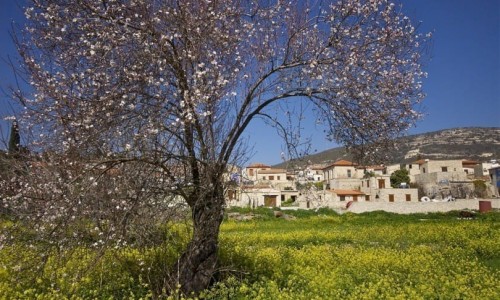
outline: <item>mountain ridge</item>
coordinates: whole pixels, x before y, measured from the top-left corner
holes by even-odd
[[[384,162],[387,165],[399,163],[406,163],[422,159],[432,159],[436,160],[455,159],[463,159],[474,160],[482,162],[500,158],[500,127],[456,127],[458,128],[445,129],[417,134],[401,137],[395,140],[397,148],[390,151],[390,159]],[[314,154],[309,155],[304,157],[299,160],[283,162],[272,167],[284,168],[291,164],[299,165],[314,164],[328,164],[340,159],[352,159],[351,155],[347,153],[344,147],[336,147]]]

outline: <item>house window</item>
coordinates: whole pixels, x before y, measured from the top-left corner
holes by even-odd
[[[426,169],[424,167],[423,169],[423,173],[426,173]]]
[[[365,197],[365,201],[370,201],[370,195],[366,195]]]
[[[345,201],[346,200],[345,196],[340,196],[339,195],[340,201]]]
[[[249,174],[250,176],[254,176],[254,170],[253,169],[249,169]]]
[[[446,167],[441,167],[442,172],[447,172],[448,170],[448,168]]]
[[[269,176],[269,180],[274,180],[274,176]]]
[[[347,177],[350,178],[351,178],[351,170],[347,170]]]
[[[263,176],[263,180],[266,180],[266,176]]]
[[[367,186],[369,189],[370,185],[370,179],[368,179],[367,182]]]
[[[277,176],[277,180],[280,180],[280,176]]]
[[[464,170],[466,174],[469,174],[467,169]]]
[[[406,194],[406,201],[409,201],[407,202],[411,201],[411,194]]]
[[[409,164],[408,167],[410,169],[412,169],[412,164]]]
[[[394,194],[389,194],[389,202],[394,202]]]

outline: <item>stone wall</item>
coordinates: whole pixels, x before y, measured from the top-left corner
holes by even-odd
[[[403,202],[405,203],[397,202],[390,203],[384,202],[353,202],[347,211],[355,213],[360,213],[380,210],[389,212],[405,214],[416,213],[443,212],[468,209],[475,210],[479,210],[479,201],[490,201],[493,209],[500,209],[500,199],[459,199],[454,202]]]

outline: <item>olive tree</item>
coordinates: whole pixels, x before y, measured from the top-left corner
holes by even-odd
[[[47,180],[41,184],[25,184],[23,190],[11,198],[9,205],[16,206],[16,199],[24,199],[20,207],[29,207],[30,203],[40,203],[35,212],[56,225],[44,228],[52,233],[83,215],[111,230],[107,238],[119,237],[118,228],[168,209],[170,205],[157,199],[182,199],[190,208],[193,226],[191,241],[165,281],[167,290],[179,284],[184,293],[198,292],[207,287],[217,267],[218,238],[225,205],[223,176],[228,165],[237,164],[245,154],[244,134],[251,122],[264,119],[282,129],[287,128],[273,112],[277,108],[309,103],[326,132],[326,137],[352,148],[370,150],[372,154],[415,123],[419,116],[417,106],[423,98],[421,83],[423,77],[421,53],[427,37],[419,33],[399,7],[386,0],[300,1],[264,0],[76,0],[30,0],[25,12],[27,19],[25,28],[16,38],[24,74],[32,89],[30,94],[16,93],[17,98],[27,109],[22,121],[32,134],[31,152],[51,157],[46,163],[39,157],[39,168],[70,165],[61,172],[45,172]],[[125,189],[138,171],[138,180]],[[128,184],[113,183],[109,178]]]
[[[410,181],[409,172],[406,168],[402,168],[400,169],[395,171],[391,174],[390,178],[391,186],[395,188],[400,187],[401,184],[404,183],[408,184],[409,187]]]

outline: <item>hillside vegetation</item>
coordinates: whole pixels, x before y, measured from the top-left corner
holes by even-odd
[[[219,271],[221,282],[201,295],[206,299],[497,299],[500,294],[500,212],[482,214],[471,220],[459,219],[457,213],[418,215],[397,215],[380,212],[357,215],[347,213],[339,216],[330,210],[286,212],[295,215],[296,219],[275,219],[271,210],[261,209],[252,212],[254,220],[245,222],[230,220],[224,221],[221,230],[221,267]],[[16,245],[3,247],[0,251],[0,299],[149,299],[163,291],[154,290],[162,284],[155,281],[175,260],[190,234],[190,225],[185,223],[162,226],[166,240],[160,245],[143,248],[126,247],[102,252],[97,248],[82,247],[63,251],[54,250],[50,256],[41,257],[37,251],[43,244],[25,244],[21,239]],[[5,220],[1,228],[11,226]],[[171,295],[170,299],[178,299],[179,295]],[[240,209],[239,213],[251,213]]]
[[[493,159],[500,159],[500,127],[485,128],[473,127],[468,128],[456,128],[408,136],[396,140],[397,148],[389,154],[390,159],[383,163],[388,164],[411,162],[421,159],[432,159],[436,160],[445,159],[467,159],[481,161],[487,161]],[[294,163],[301,165],[308,163],[317,164],[333,162],[339,159],[351,159],[351,156],[347,153],[343,147],[338,147],[315,154],[309,155]],[[292,162],[287,162],[274,166],[284,168]]]

